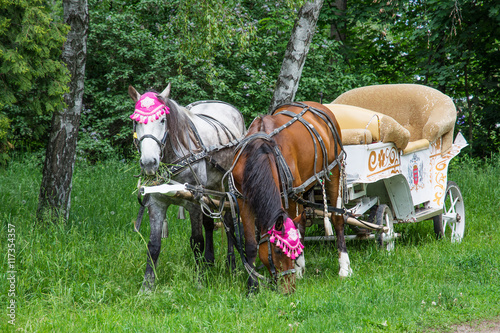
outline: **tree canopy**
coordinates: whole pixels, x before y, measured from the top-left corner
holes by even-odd
[[[63,106],[63,95],[67,90],[67,84],[69,80],[69,74],[60,58],[62,51],[61,47],[70,28],[63,24],[60,16],[62,7],[53,5],[47,1],[37,0],[28,1],[16,0],[0,0],[0,114],[7,114],[14,131],[15,138],[18,143],[32,145],[36,147],[42,146],[49,126],[47,122],[50,117],[50,113]]]
[[[172,82],[172,97],[182,104],[204,99],[219,99],[233,104],[241,110],[249,123],[256,115],[266,113],[298,9],[303,1],[235,1],[214,0],[209,2],[145,0],[124,1],[108,0],[89,0],[90,22],[84,103],[78,148],[80,157],[95,160],[110,156],[129,156],[133,150],[129,115],[134,107],[127,96],[127,87],[131,84],[142,90],[149,88],[160,90]],[[457,126],[471,143],[474,155],[482,156],[498,151],[500,144],[500,91],[499,86],[500,54],[500,3],[492,0],[428,0],[406,1],[355,0],[327,2],[323,5],[295,99],[319,101],[321,93],[326,103],[347,90],[364,85],[391,83],[421,83],[438,89],[453,98],[459,110]],[[45,68],[60,74],[65,70],[56,66],[59,61],[61,47],[67,28],[57,23],[58,8],[36,0],[40,12],[50,19],[50,32],[40,36],[43,40],[32,46],[17,47],[12,43],[2,43],[1,82],[9,88],[1,95],[0,112],[7,110],[9,118],[13,119],[11,139],[35,147],[43,145],[43,135],[34,136],[33,129],[45,131],[49,120],[36,118],[38,127],[17,115],[37,113],[36,103],[49,112],[54,106],[42,98],[55,102],[57,87],[65,87],[67,82],[55,74],[39,75],[46,80],[18,93],[12,74],[17,66],[23,67],[23,59],[8,62],[7,52],[38,52],[38,48],[47,50],[50,60],[39,66],[33,63],[28,71],[34,76]],[[2,1],[0,38],[13,39],[15,29],[7,27],[12,17],[24,17],[28,6],[21,1]],[[17,30],[26,29],[22,23],[20,18]],[[27,103],[36,97],[37,102]]]

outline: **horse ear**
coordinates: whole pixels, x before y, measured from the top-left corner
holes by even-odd
[[[162,98],[162,99],[166,101],[169,97],[170,93],[171,85],[169,82],[167,86],[165,89],[160,95]]]
[[[295,225],[298,229],[300,231],[301,235],[303,235],[305,234],[305,230],[307,223],[307,219],[306,210],[303,210],[302,213],[295,218],[294,217],[293,221]]]
[[[128,93],[130,97],[131,97],[134,102],[136,102],[140,99],[141,95],[138,93],[134,87],[130,85],[128,89]]]
[[[294,222],[296,226],[300,225],[305,224],[307,218],[306,214],[306,210],[303,210],[301,214],[300,214],[292,220]]]
[[[283,227],[284,222],[284,218],[283,216],[279,216],[276,222],[275,223],[275,229],[277,230],[281,230]]]

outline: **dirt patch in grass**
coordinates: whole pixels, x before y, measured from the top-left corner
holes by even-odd
[[[458,333],[496,333],[500,332],[500,318],[496,318],[496,319],[479,322],[475,322],[462,324],[458,325],[454,325],[452,331]]]

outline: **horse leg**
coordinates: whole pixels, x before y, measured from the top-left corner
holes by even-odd
[[[215,226],[213,219],[203,214],[202,216],[204,229],[205,231],[205,244],[204,257],[205,263],[212,265],[215,263],[214,248],[213,234]]]
[[[345,241],[344,232],[344,223],[343,216],[339,215],[332,215],[334,229],[336,234],[338,254],[339,254],[339,276],[343,277],[347,277],[352,275],[352,270],[350,266],[350,262]]]
[[[196,265],[198,268],[200,265],[200,261],[202,257],[204,246],[204,240],[202,228],[203,220],[201,209],[197,206],[193,205],[188,210],[190,214],[191,226],[191,230],[190,245],[193,251],[195,259]]]
[[[332,216],[332,221],[336,236],[338,253],[339,257],[339,277],[347,277],[352,275],[352,271],[346,245],[344,234],[344,221],[343,216],[333,213]],[[327,181],[326,183],[329,199],[330,197],[330,205],[336,205],[339,209],[341,205],[336,204],[339,197],[339,189],[340,173],[338,167],[333,170],[333,174],[330,176],[332,181]]]
[[[297,227],[300,236],[300,240],[304,245],[304,237],[306,233],[306,214],[304,208],[300,207],[302,211],[299,215],[294,218],[293,221]],[[298,279],[302,279],[306,270],[306,259],[304,251],[295,259],[295,267],[296,275]]]
[[[255,235],[255,226],[254,221],[255,219],[253,215],[249,210],[248,205],[246,205],[240,200],[238,200],[239,206],[243,208],[241,212],[241,218],[243,222],[243,229],[245,241],[245,251],[247,259],[247,264],[249,265],[249,269],[255,270],[255,266],[254,264],[258,253],[258,249],[257,242]],[[247,283],[248,293],[251,294],[257,292],[259,288],[259,284],[257,278],[252,274],[250,274]]]
[[[224,228],[226,232],[227,244],[227,264],[230,271],[233,272],[236,268],[236,259],[234,251],[234,245],[232,235],[234,232],[234,224],[231,213],[227,211],[224,215]]]
[[[155,270],[161,247],[162,226],[166,216],[166,212],[168,205],[155,201],[148,206],[150,225],[150,238],[148,244],[148,249],[147,264],[143,284],[140,293],[145,293],[150,292],[153,290],[155,282]]]
[[[295,202],[290,202],[288,213],[289,217],[294,217],[293,220],[299,232],[302,244],[304,244],[305,228],[306,221],[305,212],[302,206]],[[296,273],[296,277],[300,279],[303,278],[304,273],[306,264],[304,251],[295,259],[294,266]]]

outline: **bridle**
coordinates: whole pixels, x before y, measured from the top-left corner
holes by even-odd
[[[268,260],[270,268],[270,271],[272,275],[274,280],[277,281],[278,279],[290,274],[294,274],[296,273],[296,269],[294,268],[278,273],[277,274],[273,259],[272,258],[270,235],[267,233],[265,233],[261,235],[258,245],[259,246],[265,242],[267,242],[268,248]]]
[[[153,135],[151,134],[146,134],[142,136],[139,138],[137,138],[137,133],[136,129],[137,123],[135,120],[133,123],[134,140],[134,144],[139,153],[141,154],[141,144],[144,139],[148,138],[153,140],[157,143],[160,148],[160,161],[163,157],[163,154],[167,139],[168,135],[168,131],[166,130],[161,140],[160,140]]]

